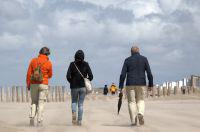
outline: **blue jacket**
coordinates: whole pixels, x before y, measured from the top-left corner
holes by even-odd
[[[121,73],[120,78],[119,88],[123,89],[125,78],[126,80],[126,86],[146,86],[146,77],[145,73],[146,71],[149,82],[148,86],[151,87],[153,87],[153,78],[149,64],[147,58],[143,56],[138,53],[134,53],[134,54],[126,59],[125,60]]]

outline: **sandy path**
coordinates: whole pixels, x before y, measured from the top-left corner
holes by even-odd
[[[28,116],[29,108],[29,104],[25,103],[0,103],[0,132],[57,132],[61,131],[80,132],[120,132],[124,131],[129,132],[186,132],[200,132],[200,99],[189,99],[179,100],[175,99],[165,100],[150,100],[146,101],[146,106],[145,125],[141,127],[134,126],[130,126],[130,124],[126,101],[124,101],[121,112],[119,116],[116,113],[117,97],[92,96],[88,98],[85,102],[85,111],[83,123],[83,127],[72,126],[71,121],[71,116],[70,103],[69,99],[66,103],[50,103],[46,104],[45,118],[43,127],[29,127],[29,121]]]

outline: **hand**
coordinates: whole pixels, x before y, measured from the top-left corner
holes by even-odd
[[[122,98],[123,97],[123,93],[124,92],[120,91],[119,96],[119,98]]]
[[[123,88],[119,88],[119,92],[122,93],[124,92],[124,89]]]
[[[30,91],[30,86],[27,86],[28,91]]]

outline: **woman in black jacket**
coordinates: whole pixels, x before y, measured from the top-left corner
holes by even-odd
[[[66,77],[69,83],[70,83],[72,103],[72,123],[74,124],[81,125],[82,118],[83,112],[83,103],[85,98],[86,92],[86,90],[84,80],[82,76],[81,75],[81,74],[86,78],[87,78],[91,81],[93,79],[93,75],[89,65],[88,63],[84,61],[84,53],[82,50],[78,50],[75,55],[75,61],[70,63],[70,65],[68,69]],[[78,119],[77,116],[77,104],[78,106]],[[79,69],[81,73],[77,70],[77,67]]]

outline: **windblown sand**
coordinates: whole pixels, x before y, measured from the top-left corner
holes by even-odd
[[[158,99],[154,99],[146,100],[146,106],[145,125],[141,127],[135,126],[131,126],[127,107],[127,102],[124,98],[120,115],[117,115],[117,96],[113,97],[113,96],[104,97],[103,95],[93,95],[86,98],[84,108],[83,126],[80,127],[71,125],[71,117],[70,98],[68,98],[68,101],[63,103],[46,103],[44,119],[44,123],[43,127],[29,127],[29,118],[28,118],[30,103],[0,103],[0,132],[200,132],[200,101],[199,97],[191,97],[181,96],[180,98],[174,97],[176,98],[171,97]]]

